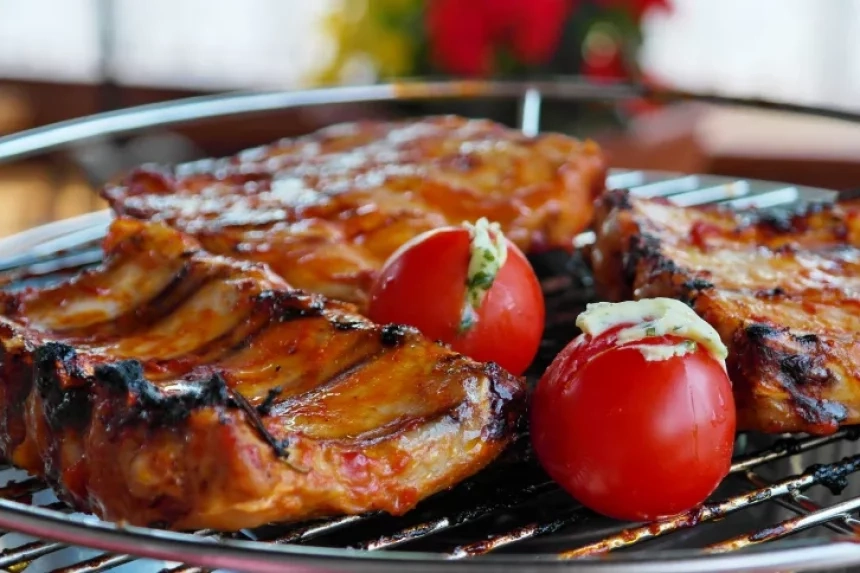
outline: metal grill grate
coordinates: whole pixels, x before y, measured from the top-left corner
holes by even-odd
[[[698,547],[699,555],[729,552],[779,539],[820,525],[830,534],[858,538],[860,523],[850,515],[860,507],[860,496],[834,497],[821,504],[805,493],[818,484],[839,492],[847,476],[860,470],[860,455],[851,443],[860,437],[860,429],[849,428],[827,437],[785,438],[769,444],[753,445],[754,437],[741,435],[731,474],[713,500],[695,512],[651,524],[626,526],[596,516],[561,493],[530,457],[525,436],[496,465],[463,485],[429,499],[413,512],[399,519],[377,514],[336,518],[308,523],[267,527],[223,536],[211,531],[167,535],[169,549],[150,547],[152,539],[132,530],[121,542],[105,542],[105,531],[124,532],[107,524],[74,514],[55,498],[44,483],[7,466],[0,473],[0,525],[35,532],[73,544],[100,547],[123,547],[129,554],[82,552],[60,542],[42,541],[7,532],[0,541],[6,549],[0,553],[0,567],[12,571],[49,569],[77,573],[102,571],[122,566],[185,572],[202,570],[195,566],[139,560],[131,554],[174,558],[202,565],[236,564],[263,569],[263,561],[231,561],[221,556],[243,546],[256,555],[265,547],[349,547],[355,556],[392,549],[428,552],[446,560],[465,560],[491,553],[508,554],[537,553],[543,558],[570,560],[623,550],[636,553],[642,543],[656,551],[677,547]],[[103,235],[110,215],[97,213],[0,243],[0,268],[9,289],[47,281],[98,261],[98,239]],[[641,196],[664,196],[681,205],[718,202],[739,206],[784,207],[806,200],[833,200],[832,192],[758,181],[738,181],[719,177],[616,170],[608,177],[608,187],[629,189]],[[574,262],[544,281],[548,308],[547,336],[538,362],[546,363],[573,334],[572,319],[591,295],[587,272]],[[731,515],[752,512],[763,505],[787,512],[746,519],[729,525]],[[707,523],[726,520],[706,536],[690,540],[682,532],[705,529]],[[22,512],[43,527],[19,527]],[[74,524],[70,530],[55,530],[48,518]],[[26,254],[4,255],[26,243]],[[594,237],[586,232],[577,241],[586,244]],[[273,554],[288,564],[290,554]],[[32,507],[42,507],[50,513],[39,513]],[[658,545],[663,536],[670,544]]]

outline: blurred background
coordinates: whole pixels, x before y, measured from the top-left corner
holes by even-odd
[[[860,110],[860,0],[719,0],[323,0],[0,0],[0,136],[76,117],[141,104],[233,90],[297,89],[323,85],[364,83],[415,76],[470,77],[536,77],[551,74],[578,74],[596,81],[630,79],[679,88]],[[542,127],[595,138],[605,146],[615,166],[739,175],[847,189],[860,186],[860,128],[848,123],[769,112],[686,104],[658,107],[640,101],[616,107],[572,106],[548,109]],[[342,105],[149,132],[133,138],[110,139],[42,157],[0,165],[0,236],[41,223],[101,208],[95,189],[117,173],[143,161],[176,161],[225,154],[282,137],[304,133],[335,121],[449,111],[514,122],[515,107]]]

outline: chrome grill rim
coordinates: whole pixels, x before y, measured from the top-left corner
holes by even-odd
[[[824,544],[798,543],[776,549],[759,546],[741,553],[709,553],[693,550],[654,551],[644,555],[609,554],[563,561],[554,553],[519,555],[481,555],[478,559],[451,561],[451,554],[398,550],[370,551],[253,541],[217,539],[140,527],[123,527],[100,521],[84,524],[71,520],[61,513],[0,498],[0,528],[72,545],[85,546],[110,552],[119,563],[141,557],[183,562],[204,567],[259,571],[282,571],[285,566],[320,568],[324,570],[334,567],[357,571],[404,567],[418,571],[491,570],[497,567],[540,569],[563,567],[568,570],[625,571],[679,571],[776,570],[789,564],[793,570],[817,569],[860,563],[860,545],[852,539]],[[831,201],[836,193],[825,190],[763,181],[739,180],[724,177],[615,169],[610,171],[606,185],[611,188],[623,187],[640,196],[664,196],[683,203],[685,196],[713,189],[725,189],[724,196],[716,199],[729,204],[741,200],[779,198],[778,203],[790,205],[801,199]],[[109,211],[101,211],[70,220],[58,221],[0,241],[0,259],[14,252],[13,263],[29,252],[38,261],[48,261],[59,244],[71,249],[85,247],[103,236],[111,217]],[[808,438],[811,443],[822,445],[840,437]],[[745,471],[757,464],[736,463],[737,471]],[[583,233],[577,240],[587,244],[589,233]],[[36,555],[47,549],[35,547]]]
[[[485,555],[475,559],[452,562],[446,554],[395,550],[378,552],[237,540],[213,540],[189,534],[95,522],[82,525],[61,513],[0,498],[0,528],[66,544],[90,547],[110,552],[117,566],[138,556],[188,563],[204,567],[257,571],[301,571],[342,569],[357,571],[401,570],[405,566],[411,571],[496,570],[503,567],[518,570],[542,570],[547,569],[617,571],[747,571],[806,570],[849,566],[860,563],[860,545],[853,536],[825,543],[796,542],[780,547],[758,546],[740,553],[707,554],[696,550],[654,551],[636,555],[614,554],[561,562],[555,554]],[[0,138],[0,163],[82,144],[97,138],[138,132],[152,127],[176,125],[197,120],[324,104],[398,100],[433,99],[455,100],[471,97],[516,98],[520,100],[520,128],[527,133],[538,132],[542,98],[581,101],[617,101],[644,96],[668,101],[688,100],[790,111],[860,122],[860,114],[704,94],[656,92],[629,83],[600,86],[568,78],[535,82],[425,82],[280,93],[244,94],[198,98],[184,102],[146,106],[63,123]],[[836,192],[793,185],[712,176],[623,170],[610,171],[608,187],[640,188],[639,194],[677,196],[690,193],[739,207],[767,196],[774,198],[771,207],[806,199],[833,200]],[[38,265],[56,262],[58,245],[83,247],[70,264],[91,264],[100,258],[96,244],[110,220],[110,213],[103,211],[43,226],[0,241],[0,272],[27,262]],[[659,186],[671,181],[683,181],[681,193]],[[589,243],[589,232],[578,237],[581,244]],[[733,186],[738,189],[722,197],[719,192]],[[766,188],[767,192],[751,193],[750,188]]]

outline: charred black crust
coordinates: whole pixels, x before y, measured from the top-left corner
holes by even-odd
[[[632,208],[632,204],[630,200],[630,196],[628,190],[618,189],[607,191],[600,199],[601,203],[608,209],[616,209],[627,210]]]
[[[714,288],[714,284],[706,279],[699,277],[694,277],[690,279],[683,282],[682,285],[686,290],[691,291],[699,291],[706,290]]]
[[[271,447],[278,458],[286,459],[288,455],[289,440],[279,440],[267,430],[262,420],[260,412],[251,405],[244,396],[237,392],[230,392],[230,404],[235,407],[244,412],[250,424],[262,439]]]
[[[751,225],[757,224],[766,227],[775,232],[782,234],[790,233],[796,230],[801,214],[796,211],[775,211],[763,213],[754,220],[751,221]]]
[[[282,392],[283,390],[282,386],[277,386],[268,390],[266,397],[263,402],[256,406],[256,411],[260,416],[264,417],[269,415],[275,402]]]
[[[755,344],[761,344],[766,339],[779,335],[784,329],[780,329],[764,323],[756,323],[749,325],[745,328],[745,332],[748,339]]]
[[[145,422],[153,427],[172,427],[186,420],[195,409],[217,407],[224,407],[231,404],[230,394],[222,374],[216,373],[205,379],[191,381],[176,390],[167,393],[145,378],[141,362],[137,360],[125,360],[119,362],[97,365],[94,371],[94,380],[112,392],[132,396],[135,403],[124,411],[118,421],[120,425],[138,421]]]
[[[62,463],[60,459],[59,448],[64,431],[85,429],[91,420],[92,400],[86,380],[78,365],[77,354],[73,348],[65,344],[54,342],[50,342],[36,348],[33,353],[33,382],[37,393],[41,400],[45,421],[58,438],[51,441],[46,450],[41,453],[44,464],[44,475],[47,480],[58,492],[61,498],[69,502],[74,502],[64,489],[61,478]]]
[[[330,321],[330,323],[336,330],[345,332],[357,330],[367,326],[367,321],[344,317],[340,317]]]
[[[831,383],[834,379],[833,374],[824,365],[824,359],[820,356],[814,356],[807,354],[793,354],[779,357],[779,362],[780,370],[788,380],[795,385],[800,386],[809,384],[820,385]]]
[[[110,392],[134,398],[132,404],[126,408],[116,411],[110,421],[116,429],[130,424],[143,423],[152,428],[172,428],[184,422],[197,410],[207,408],[217,410],[221,423],[227,423],[222,415],[225,409],[239,410],[244,413],[247,421],[263,441],[273,449],[277,457],[286,460],[288,441],[275,438],[266,428],[261,418],[271,408],[281,391],[280,387],[271,389],[264,403],[255,409],[243,395],[230,389],[222,374],[216,372],[207,378],[191,380],[179,388],[166,392],[145,378],[142,364],[136,360],[127,360],[96,366],[94,374],[94,379]]]
[[[84,374],[78,366],[76,352],[70,345],[54,342],[49,342],[37,348],[33,356],[33,373],[36,389],[41,399],[48,424],[55,432],[66,428],[81,429],[88,425],[92,409],[92,398],[89,385]],[[78,382],[72,385],[70,381]]]
[[[20,414],[24,409],[26,400],[31,392],[34,378],[32,360],[19,350],[8,350],[5,344],[0,343],[0,379],[5,381],[3,409],[0,413],[0,434],[4,439],[0,440],[0,450],[6,459],[11,459],[15,448],[25,440],[27,434],[26,423]],[[0,326],[0,337],[5,334],[4,329]]]
[[[804,345],[815,345],[820,342],[820,338],[817,334],[812,333],[808,334],[795,336],[795,339],[800,343]]]
[[[402,344],[406,336],[411,331],[408,327],[398,324],[389,324],[382,327],[380,331],[380,340],[383,345],[387,347],[394,347]]]
[[[848,418],[848,410],[842,403],[817,397],[822,390],[836,382],[836,377],[826,365],[827,350],[824,342],[816,334],[794,335],[786,328],[757,323],[746,326],[743,332],[746,342],[738,349],[740,353],[746,354],[752,368],[757,372],[775,380],[788,394],[796,412],[805,422],[817,425],[829,425],[838,424]],[[799,346],[801,353],[790,350]]]
[[[791,334],[787,328],[778,328],[765,324],[759,323],[747,326],[745,330],[747,337],[753,345],[762,349],[767,353],[769,360],[778,365],[783,383],[793,387],[809,385],[823,385],[832,383],[834,379],[833,373],[824,365],[824,352],[816,352],[818,345],[822,343],[817,335],[811,334],[796,336]],[[782,336],[792,340],[803,347],[804,353],[794,353],[775,348],[775,344],[768,344],[769,340],[779,341]]]
[[[628,257],[625,260],[625,270],[628,279],[632,281],[641,265],[645,263],[650,274],[673,273],[678,270],[677,265],[662,254],[662,246],[659,239],[647,233],[640,233],[631,237]]]
[[[326,308],[327,299],[321,295],[309,294],[299,290],[281,291],[267,290],[256,295],[256,301],[268,305],[274,318],[283,322],[304,318],[317,317],[322,316]]]
[[[665,260],[661,253],[661,247],[660,242],[657,238],[647,234],[642,233],[631,236],[628,250],[624,257],[623,266],[624,280],[632,285],[636,276],[637,270],[642,262],[648,262],[655,269],[667,264],[671,264],[671,261]]]
[[[485,439],[495,441],[507,439],[514,435],[522,423],[524,418],[526,399],[526,390],[525,383],[521,378],[515,377],[495,363],[486,363],[482,365],[484,373],[489,380],[490,407],[492,414],[492,419],[485,429],[483,435]]]
[[[669,285],[672,292],[660,293],[665,296],[671,295],[689,304],[693,301],[699,292],[714,288],[714,284],[705,278],[684,268],[679,266],[672,260],[663,254],[661,241],[656,237],[644,232],[631,236],[629,249],[625,254],[623,266],[624,281],[629,285],[633,286],[638,282],[644,282],[652,284],[664,281]]]
[[[764,299],[781,297],[785,295],[785,290],[780,287],[773,287],[775,288],[759,290],[754,293],[757,298],[764,298]]]
[[[215,373],[205,379],[189,380],[187,384],[168,393],[159,388],[145,378],[142,364],[136,360],[128,360],[96,366],[94,379],[110,392],[133,397],[133,403],[125,409],[117,410],[110,421],[116,429],[130,424],[143,423],[152,428],[172,428],[186,421],[198,409],[211,408],[218,411],[220,423],[226,423],[223,413],[225,409],[238,409],[244,413],[247,421],[263,441],[273,449],[277,457],[287,461],[289,441],[276,439],[266,428],[260,417],[268,413],[281,391],[280,387],[271,389],[265,401],[258,408],[254,408],[243,395],[230,389],[221,373]]]
[[[847,232],[847,229],[839,216],[832,211],[839,208],[839,203],[833,203],[816,201],[801,204],[786,208],[757,211],[745,214],[745,221],[741,228],[758,226],[779,235],[792,234],[805,231],[809,228],[810,218],[818,214],[829,213],[832,217],[836,235]]]
[[[315,313],[312,315],[320,315],[325,309],[326,298],[321,295],[305,295],[307,298],[307,308],[306,312],[311,313]]]

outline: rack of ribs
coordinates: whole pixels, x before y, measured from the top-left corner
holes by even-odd
[[[605,188],[605,162],[597,145],[550,132],[532,138],[490,121],[447,116],[392,122],[367,121],[333,126],[300,138],[284,140],[219,160],[209,160],[176,167],[144,167],[105,187],[103,195],[117,215],[160,221],[194,236],[211,253],[266,263],[292,286],[363,306],[378,270],[395,250],[417,234],[440,226],[485,218],[498,222],[508,237],[527,253],[573,248],[573,238],[591,222],[594,197]]]
[[[235,530],[271,522],[380,510],[400,515],[427,496],[451,486],[487,465],[511,440],[525,400],[524,382],[491,364],[478,364],[404,326],[377,326],[358,314],[353,306],[295,290],[265,266],[208,254],[195,240],[160,224],[121,219],[115,221],[104,244],[105,263],[58,285],[42,289],[0,293],[0,450],[13,463],[45,478],[75,507],[115,521],[180,529],[201,528]]]
[[[860,249],[860,206],[856,203],[812,204],[779,214],[752,210],[734,211],[718,207],[678,207],[662,199],[637,198],[624,191],[612,191],[598,201],[596,212],[596,241],[590,253],[599,293],[611,300],[664,296],[684,300],[717,329],[729,349],[728,370],[734,385],[739,429],[776,433],[785,432],[832,433],[841,425],[860,423]]]

